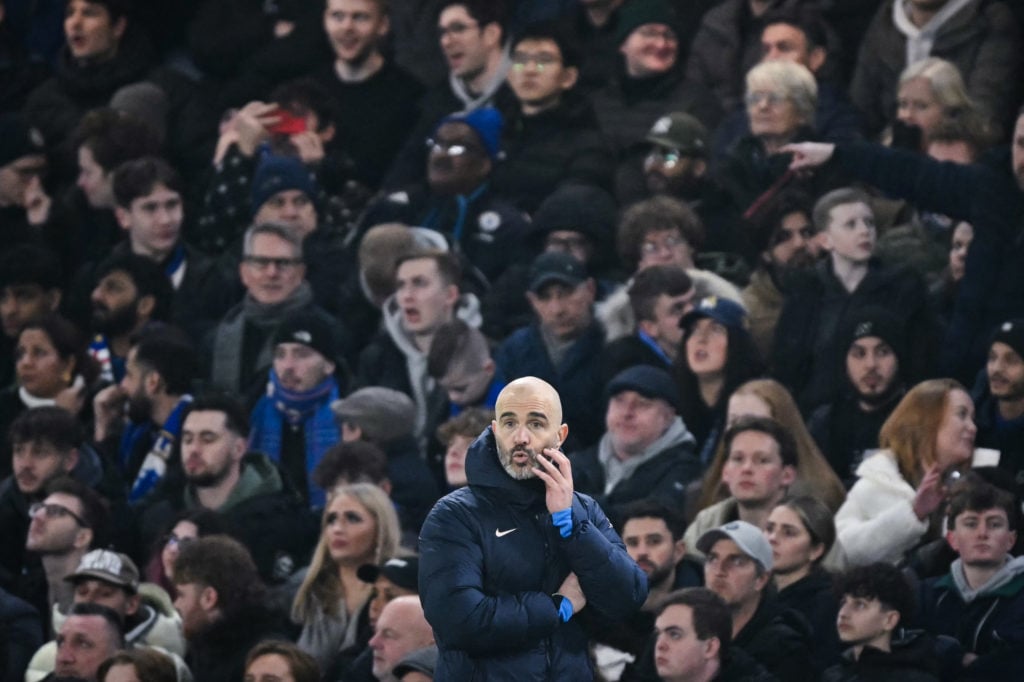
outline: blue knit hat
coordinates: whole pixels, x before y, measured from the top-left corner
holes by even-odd
[[[294,157],[269,155],[268,153],[259,163],[252,181],[252,214],[256,214],[262,205],[274,195],[284,190],[298,190],[307,195],[312,202],[316,203],[318,199],[318,188],[308,169],[300,160]]]
[[[501,139],[503,130],[504,120],[501,114],[495,107],[481,107],[469,112],[461,112],[447,116],[440,121],[437,128],[446,123],[453,122],[459,122],[464,123],[470,127],[476,132],[492,161],[497,160],[501,151]]]

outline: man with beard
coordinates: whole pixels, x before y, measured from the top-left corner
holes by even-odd
[[[181,465],[185,485],[179,485],[169,476],[152,497],[148,506],[140,515],[140,533],[145,547],[150,545],[177,514],[184,510],[206,509],[218,512],[225,520],[232,533],[251,553],[263,579],[271,584],[281,582],[306,563],[317,536],[318,523],[293,490],[288,488],[278,470],[265,454],[247,451],[248,423],[242,407],[228,396],[211,395],[196,399],[186,407],[181,430]]]
[[[335,143],[351,155],[358,178],[375,190],[389,163],[395,156],[415,123],[419,112],[418,104],[423,88],[410,74],[382,52],[381,45],[390,32],[391,25],[387,0],[326,0],[323,16],[323,26],[336,59],[314,75],[336,99],[339,107],[338,120],[345,123],[338,127]]]
[[[326,492],[312,481],[312,473],[327,450],[342,438],[331,408],[332,403],[339,399],[339,386],[334,374],[337,365],[331,359],[333,347],[331,329],[317,317],[299,312],[287,318],[275,334],[274,358],[265,393],[251,413],[250,446],[255,450],[266,454],[282,468],[292,486],[312,508],[320,509],[325,505]]]
[[[177,595],[174,604],[181,616],[182,628],[187,644],[186,664],[197,680],[214,682],[243,679],[246,653],[258,642],[267,639],[286,639],[287,627],[267,605],[268,599],[266,587],[260,579],[253,559],[243,546],[231,538],[220,534],[200,538],[182,547],[174,565],[174,579]]]
[[[837,368],[847,389],[836,399],[817,408],[808,421],[809,430],[828,461],[848,490],[856,480],[856,471],[865,454],[879,447],[879,430],[906,391],[901,371],[906,351],[906,333],[902,321],[888,311],[878,308],[866,308],[848,318],[842,338],[849,340],[842,368]]]
[[[48,484],[67,474],[93,485],[102,474],[101,458],[82,443],[81,428],[76,418],[63,408],[44,406],[26,410],[12,422],[7,435],[11,442],[13,474],[0,483],[0,588],[22,595],[24,599],[38,601],[28,593],[38,591],[40,567],[37,558],[26,556],[25,547],[30,521],[29,510],[32,504],[43,501]],[[45,608],[41,613],[47,615]]]
[[[601,631],[593,636],[596,641],[595,658],[602,672],[614,667],[622,667],[628,656],[638,659],[649,641],[656,610],[670,592],[683,588],[703,585],[699,562],[683,558],[687,550],[683,538],[685,523],[680,515],[670,507],[654,500],[641,500],[625,506],[620,513],[620,526],[628,554],[646,574],[649,593],[643,607],[626,622],[603,624]]]
[[[1018,495],[1024,492],[1024,318],[1006,321],[999,326],[992,337],[985,369],[987,381],[980,389],[975,397],[977,434],[975,440],[976,446],[998,450],[1000,454],[998,466],[1011,474],[1017,485]]]
[[[452,249],[473,267],[466,270],[486,282],[493,282],[512,263],[516,262],[528,223],[521,212],[491,189],[490,178],[501,156],[501,139],[504,122],[502,115],[493,107],[481,107],[471,112],[449,115],[438,122],[426,144],[429,150],[426,165],[426,186],[415,186],[393,193],[370,207],[362,222],[365,227],[395,222],[429,228],[444,234]]]
[[[191,385],[197,376],[196,351],[184,336],[171,328],[152,329],[133,344],[127,356],[124,376],[121,381],[100,391],[93,400],[94,414],[94,440],[105,451],[115,453],[122,475],[129,484],[129,502],[137,503],[151,491],[167,472],[167,466],[179,437],[184,409],[191,401]]]
[[[762,357],[771,357],[775,326],[781,313],[784,301],[784,289],[791,273],[814,263],[820,255],[822,250],[811,219],[813,200],[801,191],[784,190],[754,218],[753,247],[757,263],[748,285],[742,292],[743,302],[748,311],[751,335]]]
[[[101,366],[101,379],[108,382],[121,382],[125,373],[125,363],[132,339],[152,321],[166,319],[173,294],[170,282],[158,264],[147,258],[130,253],[112,256],[99,265],[96,274],[96,285],[91,294],[92,311],[90,328],[94,336],[89,348],[90,354]]]
[[[605,515],[591,497],[574,492],[571,461],[559,450],[570,428],[562,422],[561,398],[551,385],[533,376],[511,382],[497,398],[496,419],[472,446],[467,461],[468,485],[446,496],[431,510],[420,537],[420,590],[426,617],[432,626],[440,653],[436,679],[467,679],[475,675],[490,679],[590,679],[593,675],[588,657],[587,639],[575,615],[586,605],[596,614],[613,621],[628,618],[647,598],[646,578],[630,557]]]

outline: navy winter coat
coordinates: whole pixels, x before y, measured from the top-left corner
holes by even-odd
[[[646,576],[626,553],[623,543],[594,499],[576,492],[572,505],[573,529],[569,538],[561,538],[546,508],[544,483],[537,479],[514,481],[499,464],[493,433],[489,428],[471,445],[466,464],[469,485],[442,498],[427,517],[420,539],[420,587],[425,614],[433,629],[440,654],[435,678],[438,682],[574,680],[592,680],[586,637],[577,614],[563,624],[552,597],[569,573],[574,571],[588,600],[584,611],[591,608],[607,619],[625,620],[641,607],[647,595]]]

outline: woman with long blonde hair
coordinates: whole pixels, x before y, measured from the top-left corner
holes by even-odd
[[[741,416],[747,415],[769,417],[778,422],[790,432],[795,442],[797,453],[796,479],[790,489],[790,495],[811,495],[823,501],[834,512],[840,508],[845,498],[844,487],[820,451],[807,429],[794,400],[786,388],[777,381],[769,379],[756,379],[744,383],[731,394],[727,407],[727,424],[731,424]],[[722,471],[727,457],[721,443],[704,478],[697,504],[697,510],[703,509],[728,497],[728,492],[722,482]]]
[[[357,569],[364,564],[380,565],[397,554],[399,546],[400,529],[393,503],[382,489],[370,483],[356,483],[337,487],[331,491],[322,516],[322,529],[320,538],[292,605],[292,620],[303,627],[297,645],[315,658],[323,671],[331,670],[338,659],[353,656],[365,647],[371,635],[369,624],[369,608],[372,586],[358,578]]]
[[[880,451],[863,461],[857,471],[858,479],[836,516],[838,539],[848,563],[854,566],[880,561],[897,562],[930,532],[939,532],[941,507],[946,495],[945,482],[951,472],[968,467],[973,455],[976,428],[973,421],[974,404],[964,387],[953,379],[935,379],[920,383],[906,394],[880,430]]]

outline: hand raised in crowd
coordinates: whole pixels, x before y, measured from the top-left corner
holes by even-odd
[[[786,145],[781,148],[781,152],[794,155],[789,167],[793,171],[810,170],[825,164],[831,159],[836,145],[827,143],[802,142]]]
[[[556,593],[564,597],[569,600],[573,607],[573,614],[579,613],[586,605],[587,601],[585,594],[583,592],[575,572],[570,572],[559,588]]]
[[[307,130],[303,132],[294,134],[289,137],[290,141],[294,144],[298,152],[300,158],[305,164],[318,163],[323,159],[325,155],[323,144],[318,134],[315,131]]]
[[[913,503],[913,510],[918,519],[923,520],[939,508],[946,496],[947,492],[942,480],[943,471],[939,465],[935,463],[926,473],[917,489],[917,494]]]
[[[278,113],[279,109],[278,104],[254,101],[247,104],[235,114],[231,122],[231,127],[237,136],[237,141],[240,151],[247,156],[251,156],[262,142],[269,138],[269,128],[279,121]]]
[[[118,384],[113,384],[98,392],[93,399],[94,421],[94,440],[98,442],[105,440],[113,430],[118,420],[123,419],[127,396]]]
[[[542,456],[538,458],[539,466],[532,469],[545,484],[546,488],[546,503],[549,513],[554,513],[571,507],[573,496],[573,484],[571,464],[568,458],[557,448],[543,448]]]

